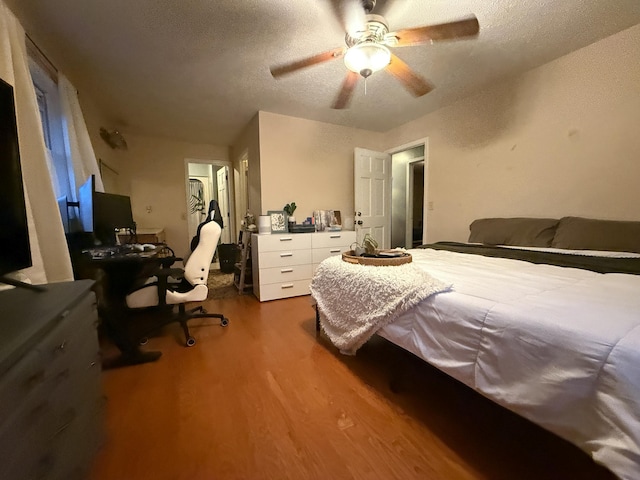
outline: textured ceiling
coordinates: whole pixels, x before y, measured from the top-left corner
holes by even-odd
[[[480,22],[480,35],[476,39],[394,49],[394,53],[436,86],[434,91],[416,100],[391,75],[381,71],[368,79],[366,96],[362,79],[358,84],[349,109],[338,111],[330,108],[346,73],[341,59],[303,70],[278,80],[271,78],[269,67],[305,57],[344,45],[344,32],[334,10],[336,0],[121,0],[99,1],[75,0],[5,0],[22,22],[28,33],[69,77],[81,93],[87,91],[108,118],[119,130],[229,146],[256,111],[260,110],[383,132],[419,117],[502,78],[524,72],[640,22],[640,0],[542,0],[532,1],[494,0],[379,0],[374,13],[384,14],[391,30],[447,22],[475,14]]]

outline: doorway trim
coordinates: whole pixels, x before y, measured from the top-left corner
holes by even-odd
[[[228,177],[227,181],[228,185],[229,207],[229,218],[224,220],[229,222],[229,232],[232,240],[237,238],[237,234],[235,216],[235,193],[233,173],[233,163],[227,160],[215,159],[184,158],[184,167],[185,205],[186,211],[188,216],[189,196],[189,164],[195,164],[193,163],[211,165],[217,167],[227,167],[228,171]],[[186,222],[185,227],[188,237],[188,222]],[[192,239],[188,238],[189,242]],[[185,215],[185,221],[187,218]]]

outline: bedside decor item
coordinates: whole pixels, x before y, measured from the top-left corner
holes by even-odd
[[[326,211],[322,210],[314,210],[313,214],[315,229],[317,232],[321,232],[325,230],[326,226],[325,215]]]
[[[283,208],[283,209],[287,214],[290,218],[294,216],[294,213],[297,207],[295,202],[290,202],[292,203],[286,204]]]
[[[358,244],[357,242],[354,242],[355,248],[352,249],[356,256],[361,256],[365,255],[373,256],[377,254],[378,243],[372,235],[367,233],[363,238],[362,244]]]
[[[412,256],[403,249],[378,249],[378,243],[373,236],[369,234],[365,234],[361,245],[356,242],[351,246],[352,250],[342,253],[342,260],[349,263],[356,264],[380,266],[387,266],[400,265],[412,262]]]
[[[243,224],[245,228],[247,228],[252,225],[255,225],[255,218],[254,214],[247,210],[243,219]]]
[[[316,231],[320,232],[325,231],[341,231],[341,218],[340,211],[332,210],[317,210],[313,212],[313,216],[315,223]]]
[[[271,233],[288,233],[287,216],[285,210],[277,211],[273,211],[271,210],[267,212],[271,222]]]
[[[311,233],[315,232],[315,225],[295,224],[289,223],[289,233]]]
[[[330,210],[329,212],[328,210],[329,216],[329,230],[334,231],[338,231],[342,229],[341,211],[337,210]]]
[[[290,232],[292,227],[290,226],[295,225],[296,221],[294,215],[294,213],[297,207],[294,201],[290,203],[285,205],[283,208],[288,217],[288,223]]]
[[[412,255],[406,252],[399,250],[379,250],[377,254],[373,256],[358,256],[353,250],[342,253],[342,260],[348,263],[375,266],[393,266],[405,264],[412,262]]]
[[[270,234],[271,232],[271,220],[270,216],[266,215],[261,215],[259,216],[258,225],[258,233],[263,234]]]

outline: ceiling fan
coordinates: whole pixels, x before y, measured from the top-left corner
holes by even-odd
[[[332,0],[346,30],[345,45],[313,56],[282,65],[271,67],[271,74],[276,79],[304,68],[323,63],[342,56],[348,71],[340,91],[331,108],[338,109],[347,108],[359,76],[366,78],[379,70],[385,69],[395,77],[414,97],[419,97],[433,90],[434,86],[391,52],[389,48],[419,45],[446,40],[475,37],[479,34],[479,23],[475,16],[448,23],[409,28],[391,32],[384,17],[371,13],[377,0]]]

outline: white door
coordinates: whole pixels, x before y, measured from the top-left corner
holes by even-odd
[[[230,230],[229,225],[230,221],[229,208],[228,181],[228,167],[223,167],[218,169],[216,173],[217,179],[218,203],[223,221],[223,228],[221,234],[221,243],[231,243],[230,238]]]
[[[369,233],[378,243],[380,248],[390,248],[391,239],[390,235],[391,217],[390,211],[391,201],[391,155],[386,153],[373,151],[360,148],[356,148],[354,154],[354,171],[355,215],[357,242],[361,243],[365,234]]]

